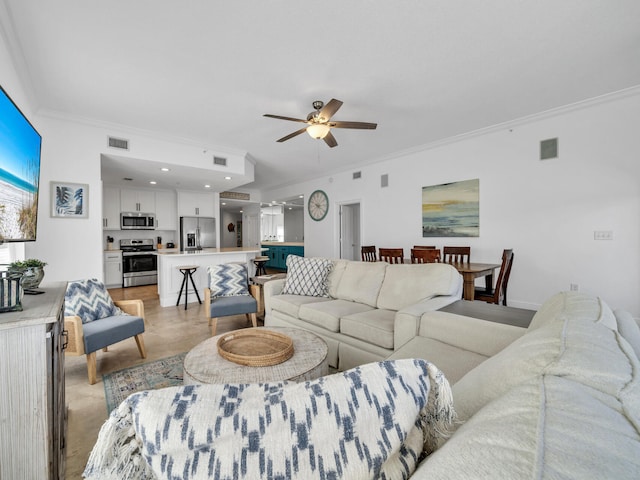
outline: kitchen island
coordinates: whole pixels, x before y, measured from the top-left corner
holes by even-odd
[[[238,247],[236,248],[211,248],[190,252],[181,252],[176,249],[159,250],[157,256],[158,292],[161,307],[175,306],[179,295],[183,277],[178,267],[186,265],[199,266],[198,270],[193,275],[200,298],[204,298],[204,290],[208,285],[207,266],[238,262],[246,264],[249,278],[255,274],[255,266],[252,261],[255,256],[261,255],[262,247]],[[188,299],[197,302],[197,298],[193,293],[193,288],[190,284]]]

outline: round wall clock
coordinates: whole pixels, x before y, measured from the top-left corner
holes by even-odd
[[[324,191],[320,190],[315,190],[310,196],[308,202],[308,212],[312,219],[316,221],[320,221],[324,219],[328,212],[329,205],[328,196]]]

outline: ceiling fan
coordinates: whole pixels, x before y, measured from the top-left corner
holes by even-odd
[[[319,139],[323,139],[329,147],[333,147],[337,146],[337,141],[329,129],[334,128],[369,129],[376,129],[378,124],[374,123],[347,121],[330,121],[333,116],[338,110],[342,106],[343,102],[332,98],[326,105],[321,100],[314,101],[312,105],[315,111],[309,113],[306,120],[283,116],[268,114],[264,114],[265,117],[292,121],[306,123],[307,126],[281,138],[276,142],[283,142],[301,134],[306,131],[312,138]]]

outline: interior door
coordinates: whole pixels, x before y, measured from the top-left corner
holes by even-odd
[[[360,203],[351,203],[349,204],[344,204],[340,206],[340,258],[350,260],[360,260]]]
[[[260,204],[248,204],[243,207],[243,223],[242,246],[245,247],[260,247]]]

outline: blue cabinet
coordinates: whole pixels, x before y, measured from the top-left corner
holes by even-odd
[[[266,267],[286,271],[286,258],[291,254],[300,256],[304,256],[304,246],[285,246],[263,245],[263,247],[269,249],[264,254],[269,257]]]

